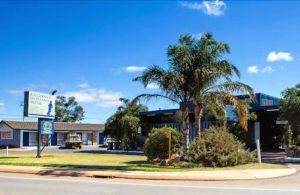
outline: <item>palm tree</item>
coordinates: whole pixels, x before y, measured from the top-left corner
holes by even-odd
[[[122,104],[117,108],[117,112],[122,112],[134,115],[134,116],[138,117],[139,113],[139,112],[143,112],[148,110],[148,109],[145,105],[141,104],[138,103],[136,99],[131,100],[124,98],[119,98],[119,100]]]
[[[182,127],[183,155],[187,154],[189,139],[189,110],[188,105],[192,97],[188,88],[189,86],[189,81],[185,77],[187,76],[173,69],[165,70],[159,67],[154,65],[143,72],[142,76],[137,77],[133,80],[142,82],[145,87],[150,83],[154,83],[158,85],[162,93],[156,94],[141,94],[134,99],[138,99],[142,98],[147,99],[160,97],[165,98],[173,102],[180,104],[181,109],[182,113]]]
[[[194,108],[195,122],[195,136],[196,138],[200,136],[201,124],[201,120],[204,110],[210,107],[214,109],[220,114],[224,116],[224,126],[226,123],[226,116],[225,105],[230,104],[236,109],[239,117],[241,126],[245,129],[247,129],[247,113],[248,109],[245,103],[235,97],[232,93],[245,93],[249,94],[251,99],[254,99],[254,92],[251,87],[241,82],[231,80],[235,76],[240,77],[240,73],[237,67],[231,64],[228,60],[224,59],[224,55],[231,53],[228,45],[222,42],[218,42],[214,40],[212,34],[208,33],[205,34],[198,40],[189,35],[182,35],[179,40],[179,45],[171,46],[171,50],[181,55],[185,55],[185,60],[189,62],[188,67],[184,67],[185,74],[189,76],[190,84],[189,89],[192,91]],[[172,62],[173,68],[180,71],[183,68]],[[176,52],[174,51],[185,51],[183,52]]]
[[[179,44],[169,46],[167,52],[168,60],[170,65],[167,71],[155,65],[147,69],[141,76],[134,79],[134,81],[139,81],[143,83],[145,87],[151,83],[156,83],[162,92],[158,94],[141,94],[135,99],[144,98],[163,97],[179,104],[182,112],[183,155],[187,154],[189,137],[189,128],[190,124],[189,117],[189,103],[193,102],[194,106],[195,122],[195,130],[196,138],[200,136],[201,119],[203,116],[204,109],[212,109],[216,113],[223,116],[223,124],[226,125],[226,115],[225,106],[229,104],[233,105],[240,119],[242,127],[247,128],[247,107],[245,103],[237,99],[232,93],[236,92],[240,93],[245,92],[249,94],[252,99],[254,95],[253,89],[249,86],[238,81],[232,81],[233,76],[241,77],[239,71],[234,65],[223,59],[224,54],[229,53],[229,46],[224,43],[215,41],[210,33],[202,35],[201,40],[196,40],[190,35],[182,35],[179,39]]]

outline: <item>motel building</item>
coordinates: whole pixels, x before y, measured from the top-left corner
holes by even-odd
[[[48,140],[48,146],[64,146],[65,142],[67,138],[67,134],[71,133],[75,133],[81,136],[83,145],[100,145],[104,144],[104,135],[103,137],[104,125],[102,124],[95,124],[75,123],[59,122],[55,122],[54,127],[55,132],[50,138],[50,135],[42,135],[42,139],[44,144]],[[0,146],[21,147],[36,146],[38,137],[38,122],[18,121],[14,121],[2,120],[0,123]]]
[[[279,98],[274,97],[266,94],[260,93],[256,93],[256,100],[250,104],[250,110],[256,114],[257,118],[255,121],[248,121],[247,141],[246,142],[248,146],[253,147],[257,139],[259,139],[263,149],[271,149],[275,147],[279,140],[282,135],[282,131],[280,131],[280,125],[277,124],[278,113],[279,107]],[[142,135],[142,139],[145,140],[148,134],[153,127],[158,128],[165,126],[168,126],[176,129],[181,130],[181,117],[179,113],[180,109],[176,107],[176,109],[159,110],[143,112],[140,113]],[[190,127],[189,136],[190,140],[193,140],[195,136],[194,127],[194,109],[192,101],[189,106],[190,118]],[[228,126],[237,124],[238,120],[231,107],[227,105],[226,109],[227,115],[227,122]],[[203,118],[201,122],[201,130],[203,131],[210,126],[216,124],[215,120],[207,117],[204,112]],[[236,98],[243,99],[247,99],[250,97],[247,95],[240,95]]]

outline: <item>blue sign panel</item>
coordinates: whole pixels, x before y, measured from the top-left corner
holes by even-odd
[[[45,120],[41,121],[41,134],[43,135],[47,135],[54,134],[54,121],[50,120]]]

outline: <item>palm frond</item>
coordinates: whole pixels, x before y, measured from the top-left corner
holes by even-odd
[[[143,100],[147,102],[151,100],[151,99],[162,98],[169,100],[174,103],[180,103],[175,99],[173,99],[168,96],[163,95],[159,94],[141,94],[137,96],[131,101],[135,101],[135,102],[139,101],[143,101]]]
[[[206,91],[218,91],[234,93],[245,93],[249,95],[251,100],[255,101],[255,93],[253,89],[253,88],[248,85],[238,81],[229,81],[216,85],[212,86],[206,89]]]
[[[161,78],[164,76],[165,72],[165,70],[156,65],[153,65],[144,71],[142,75],[134,78],[133,81],[138,81],[143,83],[144,87],[145,87],[150,83],[159,83],[161,82]]]

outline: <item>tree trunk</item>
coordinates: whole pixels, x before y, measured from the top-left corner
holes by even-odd
[[[188,103],[184,102],[186,103],[182,103],[182,118],[183,116],[182,125],[182,137],[183,151],[183,155],[184,159],[186,157],[188,153],[189,137],[189,112]]]
[[[224,113],[223,124],[222,124],[224,127],[225,129],[227,126],[227,114],[225,106],[224,109]]]
[[[201,120],[203,112],[203,108],[201,104],[202,103],[196,102],[194,104],[194,112],[195,120],[194,127],[195,135],[195,139],[199,138],[201,133]]]

